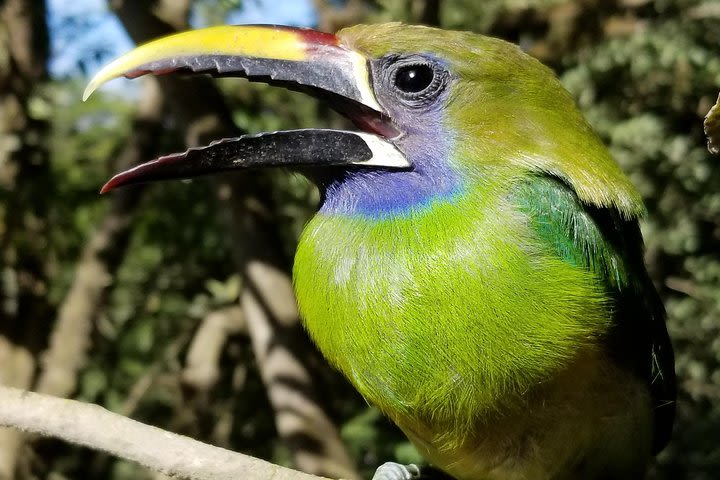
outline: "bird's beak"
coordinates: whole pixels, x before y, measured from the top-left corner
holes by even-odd
[[[410,164],[406,157],[388,140],[398,134],[374,95],[368,61],[360,54],[343,46],[335,35],[304,29],[276,26],[220,26],[176,34],[147,43],[117,59],[99,71],[85,89],[84,99],[105,82],[121,76],[132,78],[147,74],[163,75],[173,72],[208,73],[219,76],[237,76],[305,91],[329,101],[334,108],[348,117],[360,128],[362,132],[321,129],[307,129],[266,133],[219,140],[205,147],[194,148],[182,153],[165,156],[116,175],[103,187],[102,192],[124,185],[170,178],[187,178],[218,171],[267,166],[345,165],[360,168],[408,168]]]

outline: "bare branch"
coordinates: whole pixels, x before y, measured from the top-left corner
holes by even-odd
[[[0,384],[9,385],[22,388],[26,388],[30,386],[35,368],[35,360],[32,354],[22,346],[16,346],[4,337],[0,335]],[[16,467],[19,451],[23,445],[23,435],[15,430],[0,427],[0,479],[10,479],[15,478]]]
[[[207,392],[214,386],[220,375],[220,359],[225,345],[229,336],[243,331],[245,327],[241,308],[235,305],[211,312],[204,318],[191,343],[186,356],[186,366],[182,373],[183,382],[197,390]]]
[[[141,423],[111,412],[99,406],[26,391],[0,385],[0,426],[13,427],[29,433],[58,438],[75,444],[102,451],[133,461],[166,475],[197,480],[235,480],[239,478],[250,480],[317,480],[323,478],[285,468],[259,459],[206,444]]]

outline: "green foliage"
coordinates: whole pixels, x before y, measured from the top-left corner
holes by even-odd
[[[132,103],[110,96],[101,95],[84,104],[78,100],[82,88],[81,79],[70,81],[55,81],[46,90],[52,102],[51,135],[49,139],[54,195],[57,200],[50,203],[49,221],[53,227],[50,231],[51,251],[48,257],[57,273],[55,281],[50,283],[49,299],[56,305],[60,302],[72,279],[74,265],[86,240],[106,211],[107,203],[100,200],[97,194],[98,186],[102,184],[108,173],[108,159],[112,159],[120,149],[124,138],[128,135]]]

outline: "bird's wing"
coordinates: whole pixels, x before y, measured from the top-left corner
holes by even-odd
[[[522,211],[527,215],[538,238],[553,253],[572,265],[592,271],[598,278],[612,302],[613,324],[608,340],[612,353],[619,363],[646,380],[653,400],[655,424],[653,451],[659,452],[669,441],[675,416],[676,386],[673,351],[665,323],[665,312],[660,299],[647,273],[643,259],[643,245],[637,219],[623,219],[617,209],[603,208],[583,203],[568,185],[556,178],[547,176],[535,176],[518,186],[513,199]]]

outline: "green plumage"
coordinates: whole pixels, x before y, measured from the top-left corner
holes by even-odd
[[[457,477],[469,480],[501,479],[640,478],[652,451],[666,444],[672,424],[674,389],[671,348],[664,328],[663,311],[644,268],[637,218],[644,211],[640,197],[549,70],[508,43],[476,35],[394,25],[360,26],[338,34],[347,45],[374,59],[390,53],[424,53],[443,59],[456,79],[445,103],[441,122],[452,154],[445,161],[462,176],[462,190],[392,216],[319,214],[310,221],[300,241],[294,268],[297,296],[306,327],[324,354],[368,400],[388,414],[434,464]]]

